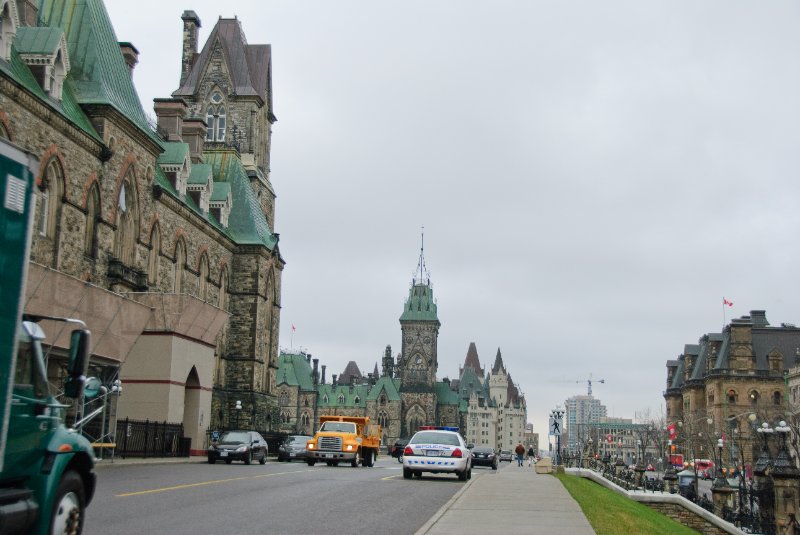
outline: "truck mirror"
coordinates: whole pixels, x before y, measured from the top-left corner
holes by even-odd
[[[65,381],[64,386],[64,396],[71,398],[76,398],[80,397],[87,379],[86,374],[88,370],[89,358],[89,348],[90,334],[89,330],[77,329],[72,331],[70,340],[69,357],[67,365],[68,376]]]

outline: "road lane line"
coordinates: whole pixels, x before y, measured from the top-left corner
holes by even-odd
[[[258,475],[252,476],[245,476],[218,480],[214,480],[195,483],[172,486],[140,491],[125,493],[115,495],[115,497],[126,497],[149,494],[171,491],[203,486],[226,483],[237,481],[254,479],[299,473],[313,471],[311,470],[300,470],[298,471],[292,471]]]

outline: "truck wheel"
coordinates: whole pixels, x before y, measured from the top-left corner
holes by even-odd
[[[403,470],[403,475],[404,479],[411,479],[412,477],[412,471],[408,468],[404,467]]]
[[[252,460],[252,451],[250,451],[247,456],[244,460],[244,464],[249,465],[251,464]]]
[[[397,458],[398,462],[402,464],[403,462],[403,456],[401,455],[400,454]]]
[[[263,455],[259,460],[259,463],[262,465],[266,464],[267,458],[267,454],[265,451]]]
[[[316,460],[314,459],[307,459],[306,461],[308,466],[309,466],[313,467],[316,463]]]
[[[360,454],[357,454],[351,462],[351,466],[353,467],[357,467],[358,465]],[[362,465],[363,463],[363,456],[362,458]]]
[[[374,452],[370,449],[371,450],[367,450],[366,454],[363,461],[362,460],[362,465],[366,467],[373,467],[374,465]]]
[[[59,484],[56,494],[51,519],[51,526],[50,533],[54,535],[78,535],[82,532],[85,508],[85,493],[82,479],[75,471],[66,471]]]

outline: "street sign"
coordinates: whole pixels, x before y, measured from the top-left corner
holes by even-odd
[[[555,410],[551,412],[549,420],[549,436],[561,436],[563,427],[563,411]]]

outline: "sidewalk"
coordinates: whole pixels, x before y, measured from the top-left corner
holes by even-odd
[[[418,531],[415,535],[483,534],[487,533],[569,535],[591,535],[595,533],[579,506],[559,481],[552,474],[535,474],[535,469],[525,466],[520,468],[514,463],[495,472],[480,470],[480,476],[473,469],[473,478]]]
[[[143,465],[174,464],[197,463],[206,462],[207,456],[177,457],[149,457],[145,458],[137,457],[130,457],[126,458],[105,456],[103,459],[95,459],[95,468],[100,469],[118,466]]]

